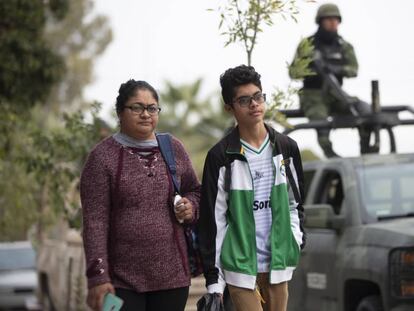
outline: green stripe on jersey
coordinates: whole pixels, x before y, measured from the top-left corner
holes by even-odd
[[[269,143],[270,139],[268,133],[264,141],[260,147],[258,149],[252,146],[243,140],[241,138],[240,141],[243,146],[244,147],[257,154],[260,154],[266,147]]]

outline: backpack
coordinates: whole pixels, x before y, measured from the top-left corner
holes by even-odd
[[[199,249],[198,236],[197,229],[195,224],[183,224],[183,225],[187,247],[187,252],[190,271],[192,277],[196,277],[202,273],[202,268],[201,257]],[[180,194],[180,185],[176,175],[176,165],[171,139],[171,135],[167,133],[157,133],[156,136],[161,153],[166,164],[173,183],[174,189],[175,194]]]

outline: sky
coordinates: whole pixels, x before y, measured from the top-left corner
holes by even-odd
[[[94,71],[95,81],[86,90],[85,94],[88,99],[97,100],[103,104],[102,116],[108,120],[114,109],[115,100],[120,84],[131,78],[147,81],[157,89],[162,90],[166,80],[176,84],[191,83],[200,78],[204,79],[201,97],[219,92],[219,76],[227,69],[248,62],[242,44],[233,44],[224,48],[225,37],[220,35],[218,13],[207,9],[217,9],[221,0],[146,0],[96,0],[94,13],[107,15],[115,37],[103,55],[96,61]],[[342,21],[338,33],[353,45],[359,62],[359,77],[344,80],[344,89],[349,93],[369,103],[371,96],[371,80],[379,80],[381,105],[404,104],[414,106],[414,37],[412,33],[414,26],[414,0],[337,0],[332,2],[338,5],[342,15]],[[288,75],[287,66],[291,61],[300,39],[311,35],[316,31],[315,17],[318,6],[329,1],[317,1],[310,3],[303,0],[296,0],[299,8],[298,22],[277,16],[272,27],[264,27],[264,32],[259,34],[257,46],[253,53],[252,64],[261,75],[264,92],[271,94],[278,88],[286,90],[291,81]],[[349,130],[336,130],[331,133],[334,149],[343,156],[357,156],[359,149],[357,132]],[[321,150],[317,144],[315,131],[299,131],[291,135],[302,149],[309,148],[320,156]],[[414,144],[411,137],[414,132],[414,127],[396,128],[398,152],[414,152]],[[380,136],[384,142],[380,153],[388,153],[387,137],[384,133]],[[292,108],[298,108],[296,99]]]

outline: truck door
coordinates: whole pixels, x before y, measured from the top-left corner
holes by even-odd
[[[307,234],[308,238],[304,256],[302,258],[303,262],[301,262],[305,270],[306,293],[305,296],[306,303],[304,305],[306,311],[322,311],[339,310],[336,294],[338,285],[336,274],[337,266],[336,249],[339,242],[339,236],[337,231],[333,229],[323,228],[307,228]],[[330,205],[335,215],[340,215],[344,213],[343,208],[344,195],[342,179],[340,172],[334,168],[328,168],[323,170],[320,176],[319,183],[316,187],[314,195],[311,204],[326,204]]]

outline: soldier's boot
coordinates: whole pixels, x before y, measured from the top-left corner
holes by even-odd
[[[338,157],[340,156],[338,155],[333,151],[332,144],[329,138],[329,130],[323,129],[321,130],[317,130],[318,140],[320,146],[324,153],[327,158]]]

